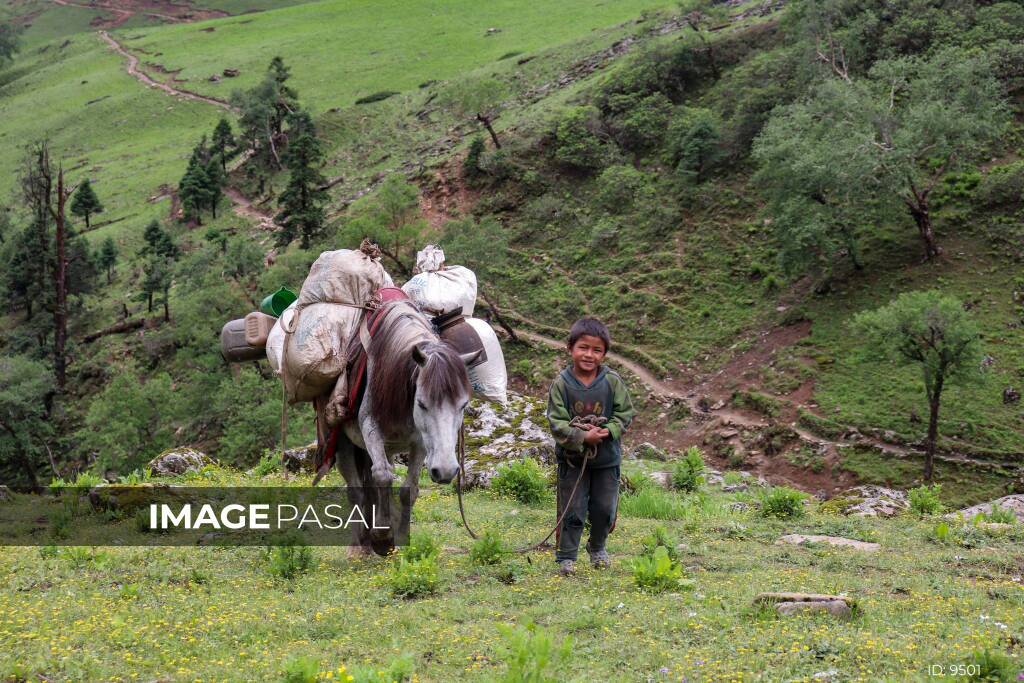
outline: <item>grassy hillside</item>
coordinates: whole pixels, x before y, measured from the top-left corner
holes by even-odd
[[[610,571],[592,571],[584,560],[576,578],[560,579],[548,552],[502,556],[494,566],[473,565],[466,553],[471,542],[458,524],[456,500],[448,487],[423,491],[414,511],[414,529],[429,533],[441,547],[437,592],[409,600],[392,596],[392,559],[345,560],[344,548],[313,548],[313,568],[288,580],[275,576],[263,548],[6,548],[0,555],[0,566],[10,579],[0,591],[0,678],[26,681],[38,676],[64,680],[286,680],[285,673],[304,658],[323,680],[337,680],[342,666],[359,681],[399,680],[440,681],[494,681],[506,674],[509,658],[500,625],[535,622],[557,642],[573,639],[565,662],[546,668],[551,680],[676,681],[812,680],[815,676],[847,681],[929,681],[929,665],[974,664],[976,652],[1006,659],[1006,677],[974,680],[1010,680],[1023,668],[1019,641],[1024,628],[1024,587],[1021,583],[1020,531],[986,533],[968,524],[940,540],[935,530],[940,520],[907,515],[891,519],[843,518],[812,505],[806,517],[787,519],[762,518],[756,510],[760,491],[725,494],[716,489],[689,495],[653,492],[660,504],[644,512],[626,498],[608,545],[615,562]],[[508,547],[531,541],[551,522],[554,503],[549,491],[542,503],[526,505],[484,491],[466,495],[467,514],[476,526],[495,532]],[[642,539],[659,523],[676,539],[691,590],[649,594],[635,587],[629,561],[640,554]],[[752,605],[761,591],[798,591],[847,595],[857,603],[856,615],[848,622],[829,617],[781,617]],[[800,532],[838,535],[881,544],[880,551],[774,544],[781,535]],[[183,480],[191,485],[285,484],[276,474],[260,480],[230,470],[211,468]],[[626,472],[636,481],[644,463],[632,463]]]

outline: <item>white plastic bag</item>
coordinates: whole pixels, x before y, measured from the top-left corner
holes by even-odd
[[[480,338],[487,356],[486,361],[468,369],[469,376],[473,391],[482,398],[499,402],[503,405],[507,403],[507,372],[500,343],[492,327],[485,321],[467,316],[466,321],[477,333]]]
[[[281,375],[283,349],[285,337],[285,333],[281,325],[281,318],[273,325],[267,339],[266,348],[267,357],[272,369],[277,375]],[[282,314],[282,318],[291,316],[295,305],[294,301]]]
[[[443,250],[433,244],[429,244],[417,253],[414,273],[431,272],[437,271],[442,269],[444,265],[445,257]]]
[[[437,315],[459,308],[466,317],[472,316],[477,296],[477,280],[474,272],[462,266],[450,266],[441,270],[419,273],[402,286],[403,291],[428,315]]]

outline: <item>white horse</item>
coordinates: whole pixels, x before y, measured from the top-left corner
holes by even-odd
[[[408,524],[416,497],[421,469],[425,465],[432,481],[443,484],[451,482],[460,470],[456,449],[465,410],[472,392],[466,368],[480,353],[461,354],[438,337],[429,321],[410,301],[397,301],[384,304],[388,308],[367,349],[366,387],[356,420],[346,423],[337,447],[336,461],[350,491],[350,503],[367,505],[375,504],[390,516],[390,487],[396,477],[393,465],[394,453],[408,452],[408,471],[400,491],[403,524]],[[355,534],[360,546],[371,546],[377,554],[386,554],[394,545],[393,533],[371,531]]]

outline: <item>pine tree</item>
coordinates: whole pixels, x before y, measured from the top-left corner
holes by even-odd
[[[221,167],[216,158],[212,158],[204,169],[207,181],[206,189],[212,216],[215,220],[217,206],[223,196],[223,189],[226,183],[226,177]]]
[[[226,173],[226,159],[228,155],[228,149],[235,146],[235,141],[230,124],[226,118],[221,118],[215,128],[212,135],[211,142],[211,151],[219,158],[222,172]]]
[[[87,230],[90,226],[90,218],[92,214],[102,213],[104,209],[97,196],[92,188],[89,180],[85,179],[78,188],[74,195],[70,209],[72,214],[84,218]]]
[[[211,183],[204,165],[193,159],[179,184],[179,196],[183,207],[184,219],[188,221],[193,221],[198,225],[202,225],[201,216],[202,210],[208,206],[211,200],[210,191]]]
[[[102,244],[97,257],[97,266],[106,272],[108,285],[112,280],[112,271],[113,267],[116,263],[118,254],[116,246],[112,238],[108,236]]]
[[[297,135],[291,143],[286,158],[290,174],[287,186],[280,196],[278,203],[282,209],[276,220],[282,227],[277,240],[280,246],[286,245],[301,235],[301,248],[309,249],[311,239],[321,231],[325,217],[323,205],[327,200],[327,192],[321,188],[326,181],[317,168],[323,156],[322,147],[308,113],[300,112],[291,117],[293,129]]]

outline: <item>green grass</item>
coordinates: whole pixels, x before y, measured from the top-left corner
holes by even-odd
[[[584,561],[574,579],[560,579],[548,553],[508,557],[506,582],[447,548],[469,549],[470,540],[457,524],[457,506],[451,490],[424,490],[414,512],[414,529],[427,529],[445,549],[438,560],[439,593],[415,600],[390,595],[391,560],[346,561],[342,548],[313,548],[315,567],[287,582],[271,576],[262,548],[137,548],[71,549],[5,548],[0,551],[0,570],[8,579],[0,589],[0,676],[80,680],[253,680],[280,680],[284,661],[303,656],[317,661],[321,671],[368,666],[383,670],[404,653],[412,657],[418,681],[492,681],[503,675],[498,624],[535,622],[558,641],[571,634],[575,643],[560,680],[792,680],[835,668],[845,680],[924,680],[930,662],[966,662],[975,649],[1009,652],[1008,638],[1024,631],[1024,588],[1017,580],[1020,536],[978,537],[981,547],[960,547],[933,541],[934,521],[837,518],[810,510],[802,521],[768,520],[727,508],[734,495],[711,494],[714,505],[706,516],[660,523],[685,544],[680,561],[696,584],[692,591],[651,596],[634,587],[628,560],[638,555],[652,522],[621,512],[608,546],[615,560],[611,570],[593,571]],[[513,546],[531,539],[549,524],[554,509],[529,508],[478,491],[466,495],[467,513]],[[856,600],[860,614],[849,623],[821,617],[776,618],[752,608],[755,594],[773,589],[845,594]],[[866,555],[838,548],[775,546],[777,536],[795,531],[843,533],[880,542],[882,551]],[[219,469],[212,482],[245,482],[242,476]],[[1024,670],[1019,656],[1010,660]]]

